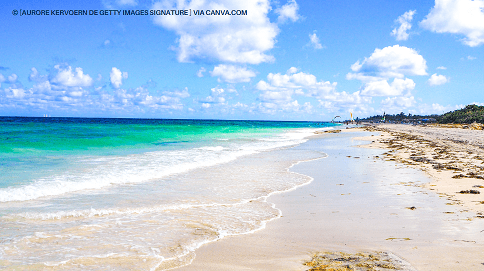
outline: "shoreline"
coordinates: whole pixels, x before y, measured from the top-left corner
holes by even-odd
[[[310,260],[311,254],[317,251],[330,251],[350,253],[383,251],[392,253],[402,260],[408,262],[419,270],[437,270],[449,267],[453,270],[464,270],[475,269],[483,265],[477,258],[484,258],[483,236],[475,236],[483,227],[482,221],[470,221],[467,212],[460,212],[458,206],[445,205],[444,200],[437,195],[432,195],[423,189],[430,180],[419,171],[407,168],[397,163],[374,158],[384,155],[385,149],[356,148],[352,142],[359,140],[355,136],[369,134],[357,129],[343,129],[343,133],[313,136],[310,140],[295,148],[313,148],[315,144],[327,141],[347,141],[349,145],[340,150],[328,145],[330,158],[296,164],[291,170],[314,178],[312,183],[289,192],[272,196],[267,199],[283,212],[281,217],[267,224],[265,229],[248,235],[232,236],[204,246],[197,250],[195,260],[189,265],[176,270],[307,270],[303,263]],[[370,167],[369,176],[355,176],[354,172],[360,172],[366,167]],[[401,177],[408,181],[403,183],[396,181],[388,183],[388,176]],[[344,167],[353,167],[345,176],[338,176],[338,169],[344,173]],[[317,169],[324,165],[329,170],[324,176]],[[448,232],[448,228],[456,229],[456,232]],[[412,270],[411,266],[400,270]],[[410,209],[415,205],[417,209]]]

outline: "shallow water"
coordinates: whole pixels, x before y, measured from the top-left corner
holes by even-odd
[[[303,143],[321,125],[314,123],[293,123],[178,121],[174,123],[159,123],[123,121],[115,123],[104,120],[89,121],[85,120],[69,123],[70,119],[54,123],[36,122],[7,122],[1,135],[11,141],[3,144],[1,153],[2,167],[8,173],[1,177],[0,198],[0,266],[7,269],[53,269],[86,270],[163,269],[188,264],[194,256],[193,251],[201,245],[230,235],[245,234],[263,228],[267,222],[280,216],[280,211],[265,200],[269,195],[293,189],[312,180],[307,176],[291,173],[287,169],[296,162],[324,157],[325,153],[308,150],[295,150],[290,147]]]

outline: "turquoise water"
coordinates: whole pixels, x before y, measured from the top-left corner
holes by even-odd
[[[13,268],[53,266],[53,269],[85,270],[86,263],[90,270],[104,270],[112,267],[111,262],[123,262],[126,266],[140,270],[182,265],[189,262],[195,249],[202,244],[230,235],[246,233],[261,228],[265,222],[279,216],[278,210],[264,200],[269,194],[291,189],[310,181],[307,177],[288,173],[287,168],[300,160],[320,158],[325,154],[306,152],[286,156],[287,148],[303,143],[318,129],[331,129],[332,124],[312,122],[231,121],[205,120],[88,119],[76,118],[16,118],[2,117],[0,122],[0,224],[3,228],[0,232],[0,267]]]
[[[53,173],[67,170],[71,167],[78,167],[83,165],[73,165],[77,160],[95,156],[102,157],[108,157],[149,152],[187,149],[218,144],[224,140],[248,140],[256,138],[268,138],[289,129],[301,128],[325,127],[331,125],[326,123],[306,122],[235,121],[201,120],[162,120],[140,119],[94,119],[72,118],[7,118],[0,118],[0,167],[3,173],[0,177],[0,188],[4,188],[23,185],[27,184]]]

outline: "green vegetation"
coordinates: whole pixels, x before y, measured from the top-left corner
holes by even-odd
[[[402,112],[399,114],[395,114],[393,115],[389,114],[372,116],[367,118],[362,119],[359,121],[368,122],[372,122],[409,123],[433,123],[437,122],[441,124],[464,124],[479,123],[484,124],[484,106],[480,106],[472,104],[465,107],[465,108],[449,112],[442,115],[413,115],[409,113],[408,115]]]
[[[409,113],[407,116],[405,113],[401,112],[400,114],[396,114],[390,115],[392,114],[378,115],[374,116],[363,119],[361,119],[361,121],[368,122],[380,122],[403,123],[427,123],[436,122],[438,117],[440,116],[436,115],[413,115]]]
[[[446,113],[438,118],[438,122],[443,124],[454,123],[463,123],[468,124],[476,122],[479,123],[484,123],[484,106],[472,105],[467,105],[464,109],[457,110]]]

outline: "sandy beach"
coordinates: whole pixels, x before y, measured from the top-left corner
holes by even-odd
[[[366,128],[370,131],[379,131],[383,134],[376,141],[370,137],[360,139],[375,141],[364,147],[377,148],[386,148],[390,150],[384,153],[385,159],[399,162],[425,172],[432,180],[423,187],[436,192],[450,201],[446,204],[453,204],[461,206],[476,213],[476,218],[484,218],[484,208],[484,185],[484,134],[482,130],[476,130],[460,128],[450,128],[435,125],[426,127],[409,125],[387,124]]]
[[[396,270],[482,270],[484,266],[484,222],[482,218],[483,196],[484,189],[480,187],[484,182],[480,175],[482,137],[477,137],[472,130],[437,128],[389,125],[360,129],[343,129],[341,133],[318,135],[296,148],[316,150],[329,154],[327,158],[300,163],[292,167],[291,171],[310,176],[314,179],[311,183],[290,192],[271,196],[268,200],[282,211],[282,217],[267,224],[266,228],[251,234],[228,237],[202,247],[196,251],[196,258],[191,264],[177,270],[310,270],[305,264],[315,252],[344,253],[374,253],[383,252],[392,259]]]

